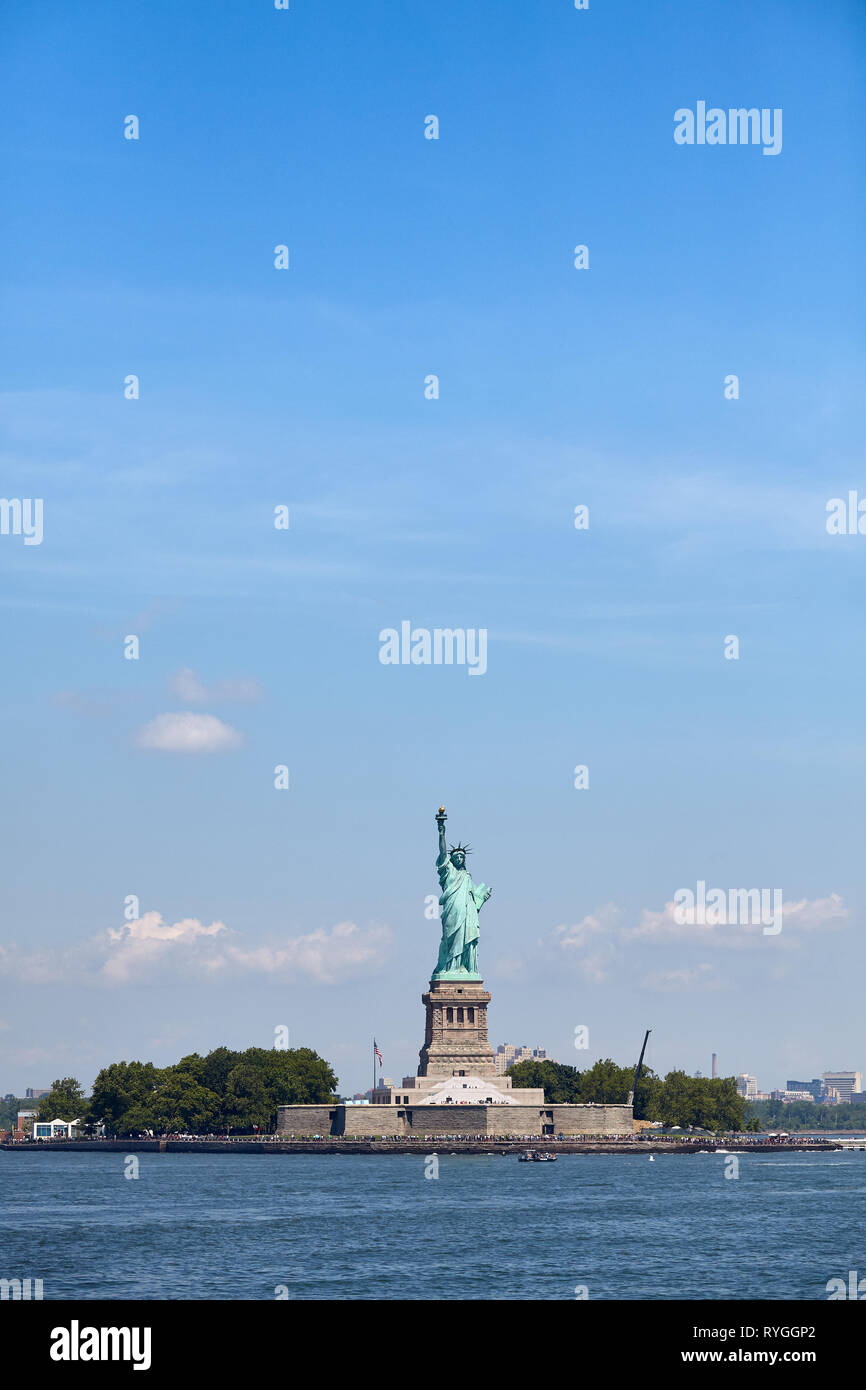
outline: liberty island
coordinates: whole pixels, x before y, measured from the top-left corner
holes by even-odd
[[[448,848],[445,833],[447,813],[441,805],[435,816],[438,833],[438,855],[435,866],[440,885],[441,936],[436,964],[421,1001],[425,1008],[425,1034],[416,1075],[404,1077],[400,1086],[377,1083],[369,1105],[284,1105],[277,1108],[277,1134],[300,1138],[322,1136],[370,1138],[456,1135],[521,1138],[530,1136],[633,1135],[634,1127],[632,1104],[546,1104],[542,1088],[513,1088],[511,1076],[498,1076],[488,1034],[488,1007],[492,999],[478,970],[479,914],[493,892],[487,884],[475,883],[465,863],[471,848],[460,841]]]
[[[489,885],[475,881],[466,864],[471,848],[461,841],[447,846],[445,807],[436,814],[440,931],[436,959],[424,994],[425,1030],[416,1073],[397,1083],[374,1076],[369,1101],[340,1100],[335,1093],[339,1079],[324,1059],[310,1049],[215,1049],[204,1057],[194,1054],[163,1070],[142,1062],[114,1064],[99,1073],[89,1102],[74,1077],[54,1084],[59,1094],[46,1103],[83,1119],[56,1119],[1,1138],[0,1148],[18,1153],[71,1150],[76,1152],[323,1153],[417,1152],[416,1145],[445,1137],[454,1153],[504,1152],[528,1140],[554,1145],[563,1153],[647,1153],[651,1137],[658,1152],[707,1153],[717,1149],[716,1140],[683,1132],[651,1136],[642,1132],[659,1122],[689,1124],[701,1111],[701,1124],[730,1133],[724,1151],[754,1152],[755,1134],[743,1134],[744,1113],[723,1090],[735,1079],[711,1083],[718,1095],[664,1100],[669,1080],[674,1091],[687,1077],[675,1072],[663,1083],[654,1077],[656,1121],[634,1119],[633,1103],[651,1030],[647,1029],[635,1071],[599,1063],[605,1074],[584,1086],[579,1072],[561,1065],[499,1075],[488,1035],[490,996],[479,969],[480,915],[493,894]],[[231,1079],[239,1074],[248,1093],[250,1074],[259,1079],[262,1094],[242,1107]],[[803,1144],[771,1134],[766,1146],[839,1148],[810,1137]],[[638,1103],[646,1110],[646,1093]]]
[[[52,1104],[90,1112],[85,1120],[44,1122],[45,1133],[16,1133],[0,1141],[0,1149],[21,1153],[72,1150],[76,1152],[320,1153],[416,1152],[419,1144],[446,1138],[453,1153],[504,1152],[528,1140],[554,1145],[563,1153],[648,1153],[647,1120],[635,1121],[633,1104],[650,1032],[648,1028],[628,1092],[625,1078],[580,1090],[539,1073],[499,1075],[488,1034],[490,996],[479,969],[480,915],[493,894],[489,885],[475,881],[466,864],[471,848],[461,841],[447,846],[445,807],[436,811],[440,933],[436,959],[424,994],[425,1030],[416,1073],[399,1083],[374,1077],[369,1101],[359,1103],[336,1098],[337,1077],[326,1061],[311,1050],[249,1049],[243,1054],[219,1047],[204,1057],[194,1054],[163,1073],[147,1062],[119,1063],[99,1073],[90,1103],[74,1079],[55,1083],[61,1094]],[[755,1136],[741,1135],[743,1115],[723,1097],[705,1101],[711,1130],[726,1126],[738,1138],[727,1139],[725,1151],[754,1152]],[[654,1136],[657,1152],[708,1153],[717,1149],[716,1140],[679,1133]],[[239,1070],[249,1091],[249,1069],[277,1094],[241,1112],[232,1079]],[[815,1149],[820,1143],[811,1137],[803,1145],[771,1135],[766,1145]],[[572,1073],[579,1079],[574,1069],[557,1065],[557,1073]],[[148,1096],[146,1111],[141,1108],[142,1085]],[[66,1138],[54,1138],[57,1124]],[[80,1133],[85,1122],[93,1137]]]

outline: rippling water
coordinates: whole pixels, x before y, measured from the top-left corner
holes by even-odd
[[[0,1277],[43,1278],[45,1298],[273,1299],[279,1285],[296,1299],[573,1299],[576,1285],[587,1285],[590,1299],[826,1299],[826,1281],[854,1269],[866,1276],[866,1153],[739,1155],[739,1179],[726,1179],[724,1156],[561,1156],[555,1165],[519,1165],[515,1157],[451,1157],[441,1152],[438,1179],[424,1179],[424,1156],[338,1156],[139,1154],[139,1179],[124,1178],[124,1154],[0,1153]]]

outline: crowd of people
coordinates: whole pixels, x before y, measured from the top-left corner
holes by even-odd
[[[115,1136],[102,1134],[87,1142],[114,1142],[119,1138],[132,1141],[213,1142],[234,1144],[265,1143],[327,1143],[331,1144],[368,1142],[418,1145],[439,1142],[453,1144],[475,1144],[480,1142],[497,1144],[538,1145],[566,1142],[572,1143],[632,1146],[649,1143],[696,1147],[734,1143],[738,1146],[799,1148],[809,1146],[836,1147],[833,1139],[814,1135],[737,1133],[731,1132],[720,1134],[677,1132],[644,1132],[632,1134],[501,1134],[397,1134],[388,1136],[277,1133],[229,1134],[155,1133],[151,1131],[134,1135]],[[29,1134],[11,1142],[53,1145],[70,1142],[67,1138],[33,1140]],[[1,1136],[6,1143],[9,1137]]]

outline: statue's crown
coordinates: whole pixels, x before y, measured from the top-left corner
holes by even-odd
[[[459,843],[450,847],[450,853],[453,854],[459,852],[463,853],[465,855],[472,852],[470,846]]]

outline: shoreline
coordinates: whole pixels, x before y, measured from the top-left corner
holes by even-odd
[[[451,1156],[491,1154],[505,1156],[515,1155],[529,1148],[558,1154],[689,1155],[724,1153],[774,1153],[842,1151],[843,1145],[831,1141],[805,1142],[679,1141],[656,1142],[641,1140],[606,1141],[554,1140],[451,1140],[438,1136],[427,1141],[361,1140],[265,1140],[247,1139],[205,1140],[161,1139],[137,1140],[49,1140],[0,1144],[2,1151],[36,1153],[57,1152],[164,1153],[220,1153],[362,1155],[395,1154],[425,1156],[430,1153]]]

